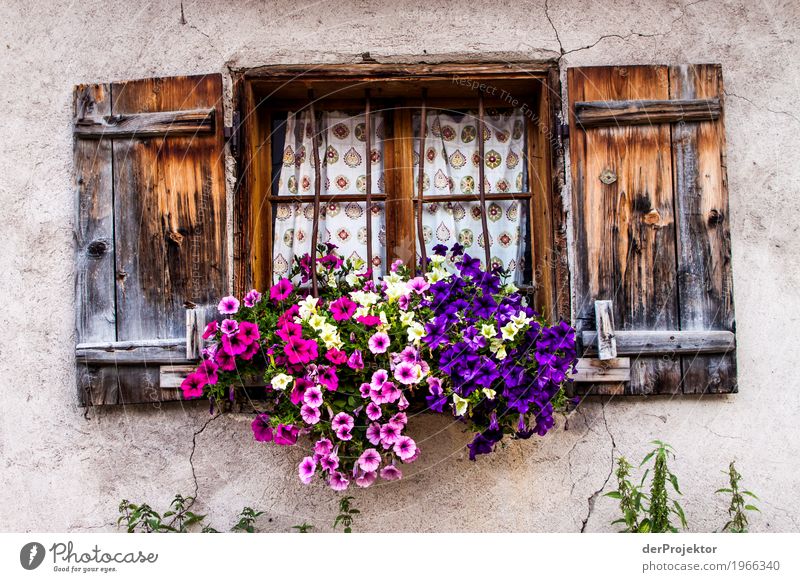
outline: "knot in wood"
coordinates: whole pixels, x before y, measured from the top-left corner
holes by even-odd
[[[98,259],[102,257],[106,252],[109,246],[107,242],[103,240],[95,240],[90,243],[87,248],[87,254],[90,259]]]
[[[708,222],[709,227],[715,227],[719,225],[723,222],[724,218],[722,213],[716,209],[712,209],[709,213]]]
[[[167,239],[171,242],[179,246],[182,244],[184,237],[180,232],[170,231],[167,235]]]
[[[645,224],[650,225],[656,227],[661,227],[661,217],[659,213],[656,209],[652,209],[644,215],[643,219]]]

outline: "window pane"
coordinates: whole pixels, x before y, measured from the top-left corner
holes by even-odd
[[[479,155],[477,137],[478,118],[476,111],[457,112],[431,111],[426,116],[427,124],[425,142],[424,197],[433,197],[437,195],[458,194],[478,194]],[[519,109],[506,109],[485,115],[484,147],[485,159],[485,181],[487,193],[509,193],[524,192],[528,190],[524,122],[523,112]],[[414,118],[415,149],[414,153],[415,181],[418,174],[420,139],[420,118],[417,114]]]
[[[311,252],[310,242],[313,226],[313,203],[278,203],[273,206],[274,225],[273,266],[273,280],[288,275],[294,264],[294,258]],[[366,261],[366,204],[362,202],[342,202],[331,201],[321,206],[318,243],[331,243],[337,246],[337,252],[345,258],[360,258]],[[372,228],[373,268],[378,276],[382,275],[385,261],[385,245],[386,241],[384,203],[372,203]]]
[[[509,270],[512,276],[511,280],[517,284],[531,283],[531,274],[529,262],[530,252],[528,228],[529,222],[527,201],[512,201],[487,201],[487,205],[490,249],[493,265],[499,265]],[[477,202],[433,202],[424,204],[423,219],[423,233],[426,244],[426,252],[430,256],[433,246],[441,244],[450,248],[457,242],[465,247],[466,253],[484,262],[484,242],[481,223],[481,205]],[[420,247],[417,242],[417,254]]]

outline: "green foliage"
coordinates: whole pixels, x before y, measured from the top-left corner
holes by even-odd
[[[209,524],[205,523],[206,515],[200,515],[189,511],[195,501],[195,497],[187,497],[177,494],[166,511],[162,515],[154,510],[146,503],[136,504],[124,499],[119,506],[119,516],[116,525],[125,527],[128,533],[189,533],[200,528],[201,533],[219,533]],[[264,512],[257,512],[246,506],[239,515],[239,520],[230,531],[253,533],[255,519]]]
[[[301,523],[303,524],[292,526],[292,529],[296,529],[299,533],[309,533],[312,528],[313,530],[314,526],[309,524],[305,522]]]
[[[333,526],[335,530],[339,524],[342,524],[344,528],[344,533],[352,533],[352,527],[353,516],[360,513],[359,509],[352,508],[350,503],[353,498],[352,496],[344,496],[339,503],[339,513],[336,517]]]
[[[640,532],[640,517],[643,511],[643,507],[642,502],[644,497],[639,488],[628,479],[632,466],[624,457],[620,457],[617,462],[617,469],[615,473],[618,485],[617,490],[607,493],[606,496],[615,499],[619,499],[619,504],[623,517],[612,522],[612,525],[619,524],[625,524],[625,528],[623,532],[631,533],[636,532]]]
[[[722,531],[732,533],[747,533],[748,524],[747,511],[761,511],[754,505],[746,503],[745,496],[747,496],[757,500],[758,498],[755,494],[747,490],[741,490],[739,484],[742,477],[735,468],[735,463],[732,461],[729,466],[728,474],[730,487],[718,489],[716,494],[729,494],[731,498],[730,504],[728,510],[730,520],[723,526]]]

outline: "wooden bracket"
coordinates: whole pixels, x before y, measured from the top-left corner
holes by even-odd
[[[614,328],[613,311],[613,302],[610,300],[599,300],[595,302],[595,312],[597,335],[597,346],[598,358],[601,360],[610,360],[617,357],[617,347]]]
[[[201,308],[194,307],[186,309],[186,360],[195,360],[200,358],[204,343],[203,335],[205,327],[205,309]]]

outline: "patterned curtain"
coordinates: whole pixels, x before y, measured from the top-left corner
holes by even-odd
[[[426,114],[424,193],[425,199],[435,199],[436,195],[465,194],[474,196],[475,202],[425,202],[423,218],[423,230],[427,254],[435,244],[443,244],[449,247],[459,241],[472,256],[482,259],[484,243],[481,224],[482,209],[478,201],[479,155],[477,137],[477,112],[471,111],[464,113],[433,111]],[[524,120],[522,112],[516,109],[485,116],[485,192],[502,194],[528,191],[526,166]],[[519,201],[498,201],[486,202],[492,261],[507,268],[511,272],[514,282],[521,283],[525,266],[526,242],[528,238],[527,204]],[[414,164],[415,185],[418,173],[420,141],[420,121],[417,115],[414,120],[415,141]]]
[[[319,231],[319,243],[334,243],[342,256],[366,259],[366,204],[362,202],[342,202],[335,200],[338,194],[366,194],[366,163],[372,163],[372,194],[384,193],[384,175],[383,152],[384,118],[381,113],[372,114],[372,152],[366,153],[365,114],[353,115],[342,112],[322,112],[319,146],[321,167],[321,205]],[[314,193],[315,170],[312,149],[312,121],[308,110],[297,114],[290,112],[287,117],[284,150],[278,188],[278,196],[310,195]],[[294,258],[310,252],[313,223],[313,203],[286,202],[276,204],[274,214],[273,265],[273,277],[277,279],[287,274],[294,263]],[[371,211],[373,223],[373,267],[376,275],[382,275],[385,258],[385,217],[382,203],[373,202]]]

